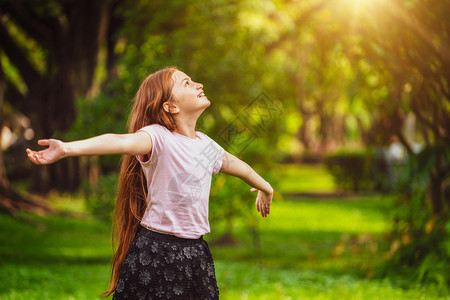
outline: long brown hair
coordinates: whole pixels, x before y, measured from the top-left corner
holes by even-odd
[[[145,177],[139,162],[134,156],[124,155],[121,161],[118,189],[113,222],[113,247],[117,244],[117,249],[112,259],[112,268],[110,281],[108,289],[103,294],[108,297],[115,290],[123,263],[130,246],[134,239],[147,206],[147,185]],[[133,108],[128,121],[128,132],[133,133],[145,126],[152,124],[159,124],[166,127],[171,131],[177,128],[174,117],[163,109],[163,103],[167,101],[172,102],[172,92],[173,82],[171,76],[177,69],[173,67],[169,67],[158,71],[150,75],[144,80],[139,89],[134,100]]]

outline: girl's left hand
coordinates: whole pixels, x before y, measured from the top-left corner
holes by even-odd
[[[262,217],[264,218],[268,216],[270,212],[270,208],[272,201],[273,196],[273,192],[271,193],[266,193],[259,190],[255,188],[251,188],[250,191],[253,192],[259,191],[258,192],[255,205],[258,212],[260,212]]]

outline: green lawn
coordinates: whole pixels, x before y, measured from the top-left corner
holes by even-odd
[[[333,192],[336,188],[333,178],[329,173],[324,165],[302,165],[300,166],[292,164],[283,164],[279,166],[278,171],[276,175],[280,182],[277,188],[278,190],[286,193],[305,192]]]
[[[259,222],[261,241],[261,254],[259,258],[255,257],[255,249],[246,230],[236,232],[241,242],[238,247],[224,247],[212,248],[216,259],[218,281],[223,299],[440,299],[432,286],[420,286],[412,284],[397,286],[389,279],[377,279],[377,269],[383,261],[387,251],[383,244],[382,235],[388,228],[387,215],[392,200],[376,197],[336,199],[317,199],[305,201],[286,201],[273,204],[273,209],[269,218]]]
[[[110,242],[109,227],[91,220],[75,219],[64,217],[48,217],[26,216],[29,224],[17,220],[5,215],[0,214],[0,227],[2,231],[0,238],[0,299],[92,299],[106,288],[109,269],[109,263],[112,253]]]
[[[372,196],[337,199],[298,199],[285,197],[283,201],[275,201],[269,219],[258,218],[260,248],[254,246],[251,235],[245,225],[238,223],[234,225],[234,235],[239,243],[234,246],[215,246],[214,242],[221,234],[213,226],[213,233],[207,236],[215,259],[217,277],[222,299],[428,299],[449,299],[448,295],[439,295],[433,285],[421,286],[409,282],[400,284],[390,278],[378,278],[377,271],[387,250],[383,243],[383,234],[389,227],[389,211],[392,205],[392,199]],[[109,277],[109,263],[111,256],[110,227],[88,218],[25,215],[28,223],[0,214],[0,299],[96,299],[100,293],[106,289]],[[60,208],[79,212],[84,210],[80,199],[54,198],[51,203]]]

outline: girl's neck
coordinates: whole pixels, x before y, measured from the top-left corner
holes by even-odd
[[[195,121],[189,122],[177,122],[177,127],[174,131],[180,134],[188,137],[194,139],[196,138],[195,130],[196,128],[196,119]]]

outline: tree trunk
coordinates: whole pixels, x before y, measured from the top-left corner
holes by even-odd
[[[47,205],[45,203],[43,200],[38,201],[36,197],[29,195],[25,197],[16,192],[8,186],[0,183],[0,211],[9,214],[16,217],[18,212],[23,210],[30,211],[38,213],[50,213],[55,211]]]
[[[39,1],[31,1],[26,5],[20,1],[9,0],[2,3],[0,16],[8,16],[0,20],[0,46],[10,61],[15,65],[28,89],[27,93],[23,94],[10,82],[6,80],[6,91],[5,98],[16,109],[30,118],[35,137],[31,142],[30,147],[36,147],[38,139],[51,138],[56,131],[63,132],[70,128],[76,116],[74,102],[80,97],[91,95],[90,91],[94,83],[98,54],[101,46],[108,40],[107,49],[112,51],[116,33],[120,26],[120,18],[115,18],[114,26],[110,28],[110,19],[120,0],[110,0],[94,1],[88,0],[66,1],[53,1],[61,7],[60,11],[43,8]],[[32,183],[31,187],[33,191],[43,193],[47,192],[54,187],[64,191],[74,191],[79,185],[81,181],[79,169],[79,158],[69,158],[50,166],[34,166],[31,172]],[[8,29],[8,19],[13,20],[30,38],[35,40],[47,53],[46,73],[38,72],[28,58],[27,54]],[[108,71],[112,72],[112,64],[115,58],[113,54],[109,54]]]
[[[6,86],[1,66],[0,67],[0,211],[15,216],[19,210],[25,210],[37,212],[48,212],[53,211],[49,207],[42,202],[33,201],[30,197],[26,198],[10,188],[9,183],[7,176],[3,158],[3,148],[1,142],[1,132],[4,125],[4,116],[3,112],[4,104],[4,98]]]
[[[1,65],[0,66],[0,184],[5,185],[9,184],[8,183],[3,157],[2,135],[2,131],[4,124],[3,125],[4,119],[3,113],[4,101],[4,97],[6,85],[4,81],[3,79],[2,81],[3,75]]]
[[[435,165],[430,174],[430,197],[432,205],[433,213],[436,216],[440,216],[443,212],[443,207],[444,203],[443,202],[442,185],[445,179],[446,172],[443,170],[443,166],[442,157],[441,153],[436,153],[436,161]]]

